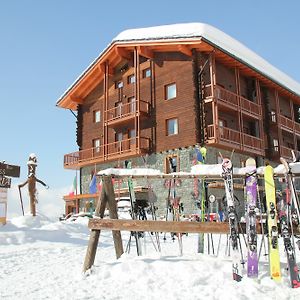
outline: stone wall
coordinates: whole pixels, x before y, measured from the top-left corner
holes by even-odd
[[[146,167],[156,169],[166,173],[166,160],[168,156],[177,155],[178,159],[179,171],[184,171],[189,172],[194,162],[195,156],[195,147],[193,146],[188,148],[176,149],[152,154],[146,157],[146,164],[143,159],[144,158],[139,157],[131,159],[132,167]],[[181,201],[184,206],[184,214],[200,213],[195,202],[201,201],[201,193],[203,184],[194,179],[181,179],[175,181],[176,185],[175,190],[177,196],[181,197]],[[158,208],[158,215],[165,215],[166,211],[166,201],[168,198],[169,189],[168,187],[169,181],[162,179],[152,179],[147,181],[146,179],[134,179],[134,186],[151,186],[157,198],[157,202],[155,204]],[[89,185],[93,172],[112,167],[124,167],[124,161],[96,165],[96,167],[85,167],[81,169],[81,193],[89,193]],[[222,208],[224,204],[222,200],[225,194],[224,188],[208,188],[208,196],[212,194],[216,197],[216,201],[212,209],[217,209],[216,205]],[[208,146],[206,162],[208,164],[213,164],[218,163],[219,149]],[[245,208],[244,201],[244,190],[235,190],[234,193],[239,200],[240,204],[237,206],[237,210],[239,217],[243,216]],[[238,153],[234,153],[232,161],[234,167],[241,167],[243,162],[249,157]],[[127,187],[126,179],[121,183],[114,184],[116,193],[118,189]],[[228,151],[222,150],[222,155],[225,156],[230,157],[231,153]],[[236,183],[243,183],[241,179],[239,180],[235,180]],[[222,182],[221,177],[219,182]]]

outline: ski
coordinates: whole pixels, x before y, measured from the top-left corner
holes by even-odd
[[[131,216],[133,220],[136,220],[137,218],[135,204],[136,206],[136,201],[134,189],[132,179],[128,177],[128,181],[127,181],[129,193],[131,208]],[[131,236],[134,236],[136,244],[137,255],[139,256],[142,255],[142,249],[140,241],[140,233],[138,232],[131,232]],[[125,161],[125,168],[130,169],[131,169],[131,162],[129,161]]]
[[[247,272],[247,277],[258,277],[258,267],[257,244],[256,221],[256,215],[257,189],[256,163],[253,158],[252,158],[248,158],[246,161],[247,174],[246,175],[246,191],[247,205],[246,224],[246,228],[248,247]]]
[[[233,279],[238,282],[242,280],[242,272],[240,264],[240,258],[239,247],[238,238],[239,240],[238,231],[238,223],[236,211],[234,202],[233,189],[233,169],[231,160],[227,158],[223,158],[221,166],[222,166],[222,171],[221,175],[224,181],[226,198],[227,201],[228,217],[230,233],[230,237],[232,249],[232,267]]]
[[[281,235],[283,239],[285,250],[287,256],[287,260],[291,286],[292,288],[296,288],[300,287],[300,279],[299,268],[296,261],[296,256],[294,244],[292,242],[291,236],[289,230],[289,224],[292,229],[293,224],[291,217],[291,193],[293,196],[295,192],[293,184],[291,185],[292,180],[289,166],[287,162],[284,158],[280,158],[280,160],[284,166],[286,170],[285,176],[286,192],[286,197],[281,199],[278,206],[279,210],[279,218],[281,231]]]
[[[157,202],[157,198],[153,190],[153,188],[147,176],[146,182],[147,180],[148,196],[148,202],[149,200],[151,214],[152,220],[157,220],[156,211],[157,207],[155,205],[156,200]],[[158,251],[161,252],[161,251],[159,232],[154,232]],[[144,162],[145,167],[148,168],[148,163],[147,165],[148,156],[147,154],[147,160],[146,158],[146,157],[142,157]]]
[[[269,261],[270,275],[272,279],[278,282],[281,281],[281,276],[280,261],[278,241],[277,213],[276,208],[276,202],[275,185],[273,176],[274,172],[273,167],[269,165],[267,165],[264,170],[265,191],[266,197],[267,214],[268,234],[269,256]]]
[[[202,179],[200,183],[201,187],[201,200],[200,204],[201,214],[199,220],[201,222],[205,222],[205,201],[206,197],[205,188],[205,181],[203,180]],[[205,147],[201,147],[200,150],[196,148],[195,150],[196,152],[196,160],[197,164],[205,164],[206,154],[206,149]],[[198,253],[204,253],[204,233],[199,233],[198,238]],[[197,179],[197,185],[199,185],[199,179]],[[198,195],[199,197],[199,193],[198,191]]]

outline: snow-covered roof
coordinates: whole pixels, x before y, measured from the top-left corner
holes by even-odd
[[[183,24],[177,24],[135,29],[126,30],[122,32],[113,39],[114,42],[122,42],[147,40],[155,40],[181,39],[192,38],[203,38],[210,43],[247,64],[261,73],[300,96],[300,84],[281,71],[276,68],[269,63],[254,52],[238,41],[220,30],[210,25],[202,23],[185,23]]]
[[[97,62],[111,46],[116,43],[140,42],[143,41],[147,42],[152,41],[169,41],[189,39],[201,39],[218,48],[224,52],[232,56],[273,81],[287,89],[291,92],[299,96],[300,96],[300,83],[299,83],[272,65],[264,59],[235,39],[218,29],[210,25],[203,23],[184,23],[180,24],[176,24],[126,30],[117,35],[112,41],[88,67],[65,92],[58,100],[57,105],[66,95],[81,79]]]

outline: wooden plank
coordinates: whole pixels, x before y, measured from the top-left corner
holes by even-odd
[[[99,229],[107,230],[136,231],[159,232],[189,233],[212,233],[229,234],[229,226],[227,222],[206,222],[204,223],[191,221],[183,221],[179,222],[173,221],[164,221],[142,220],[130,220],[94,219],[90,219],[89,222],[88,227],[93,230],[101,230]],[[240,233],[246,233],[246,223],[241,223],[239,229]],[[261,223],[257,223],[257,234],[261,234]],[[293,227],[294,234],[300,234],[299,228]]]
[[[111,176],[107,176],[103,178],[103,184],[105,184],[105,193],[107,197],[109,210],[109,217],[112,219],[118,219],[117,205],[116,203],[113,185]],[[115,248],[116,255],[117,259],[124,253],[122,240],[120,231],[113,231],[113,237]]]
[[[206,233],[229,233],[228,223],[218,223],[214,222],[210,223],[190,222],[163,221],[143,220],[122,220],[100,219],[90,219],[88,225],[90,229],[96,230],[102,229],[109,230],[138,231],[159,232],[163,232],[186,233],[184,232],[195,233],[201,232]]]
[[[91,268],[94,263],[95,258],[100,234],[100,230],[91,230],[88,246],[84,262],[83,271],[84,272],[85,272]],[[101,193],[99,196],[96,206],[95,212],[95,216],[99,217],[103,217],[106,205],[107,199],[105,193],[105,187],[103,183]]]

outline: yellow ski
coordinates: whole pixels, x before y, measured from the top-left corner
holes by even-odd
[[[276,202],[275,185],[273,177],[274,170],[271,165],[266,166],[264,171],[265,189],[267,209],[268,221],[268,234],[269,256],[269,260],[270,274],[271,278],[277,282],[281,281],[280,257],[279,255],[278,238],[277,215],[276,206]]]

